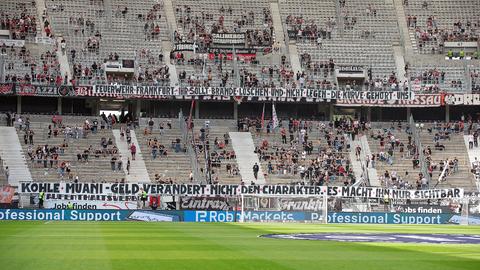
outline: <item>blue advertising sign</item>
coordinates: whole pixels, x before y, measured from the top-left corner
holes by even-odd
[[[244,221],[263,221],[267,222],[290,221],[305,221],[308,216],[306,212],[275,211],[244,211]],[[241,220],[241,211],[185,211],[184,216],[184,221],[191,222],[235,222]]]
[[[328,213],[327,222],[330,223],[342,223],[365,224],[443,224],[454,223],[458,224],[458,222],[455,222],[454,215],[450,214],[423,214],[401,213],[379,213],[357,212],[334,212]]]
[[[139,221],[153,221],[157,222],[162,221],[183,221],[183,211],[171,211],[127,210],[75,210],[53,209],[0,209],[0,220],[38,221],[126,221],[130,220]]]
[[[340,223],[363,224],[459,224],[461,220],[461,216],[450,214],[423,214],[401,213],[376,213],[354,212],[333,212],[327,214],[327,223]],[[244,221],[284,222],[299,221],[322,221],[323,217],[322,213],[309,212],[273,211],[244,211]],[[189,222],[237,222],[241,220],[241,211],[185,211],[184,216],[184,221]]]
[[[170,211],[136,210],[76,210],[54,209],[0,209],[0,221],[5,220],[36,221],[136,221],[159,222],[173,222],[177,221],[192,222],[237,222],[242,220],[242,213],[239,211],[204,211],[192,210],[178,211],[174,210]],[[327,223],[372,224],[459,224],[466,221],[470,224],[480,224],[480,219],[477,217],[469,217],[467,220],[459,215],[451,214],[427,214],[405,213],[377,213],[355,212],[332,212],[327,214]],[[244,211],[243,221],[283,222],[304,221],[323,221],[324,217],[322,213],[316,212],[280,211]]]
[[[69,210],[47,209],[0,209],[0,220],[9,220],[42,221],[58,221],[62,220],[69,221],[119,221],[126,220],[126,218],[131,211],[123,210]]]

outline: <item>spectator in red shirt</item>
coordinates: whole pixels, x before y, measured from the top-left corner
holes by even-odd
[[[130,147],[131,154],[132,156],[132,160],[135,160],[136,151],[136,147],[135,144],[132,143]]]

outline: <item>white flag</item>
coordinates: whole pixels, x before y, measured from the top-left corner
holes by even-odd
[[[275,108],[275,106],[272,102],[272,117],[273,125],[273,129],[277,128],[279,125],[279,124]]]

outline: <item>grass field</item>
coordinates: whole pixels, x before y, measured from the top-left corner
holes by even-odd
[[[324,241],[274,239],[258,238],[260,234],[275,233],[323,232],[370,232],[480,234],[480,227],[443,226],[379,225],[325,225],[303,224],[174,223],[108,222],[0,222],[0,261],[1,269],[9,270],[26,269],[42,270],[71,269],[215,269],[339,269],[373,270],[408,269],[414,270],[425,269],[445,270],[452,269],[480,269],[480,245],[443,245],[376,243],[351,243]]]

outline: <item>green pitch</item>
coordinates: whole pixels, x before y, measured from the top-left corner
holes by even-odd
[[[480,227],[445,226],[327,225],[303,224],[235,224],[205,223],[152,223],[130,222],[115,223],[101,222],[0,222],[0,261],[1,269],[10,270],[31,269],[35,270],[82,269],[97,269],[101,270],[116,269],[247,269],[276,269],[343,269],[368,270],[379,269],[383,270],[400,269],[416,270],[425,269],[443,270],[454,269],[480,269],[480,247],[473,245],[448,245],[369,243],[350,243],[258,238],[260,234],[277,233],[321,232],[376,232],[480,234]]]

